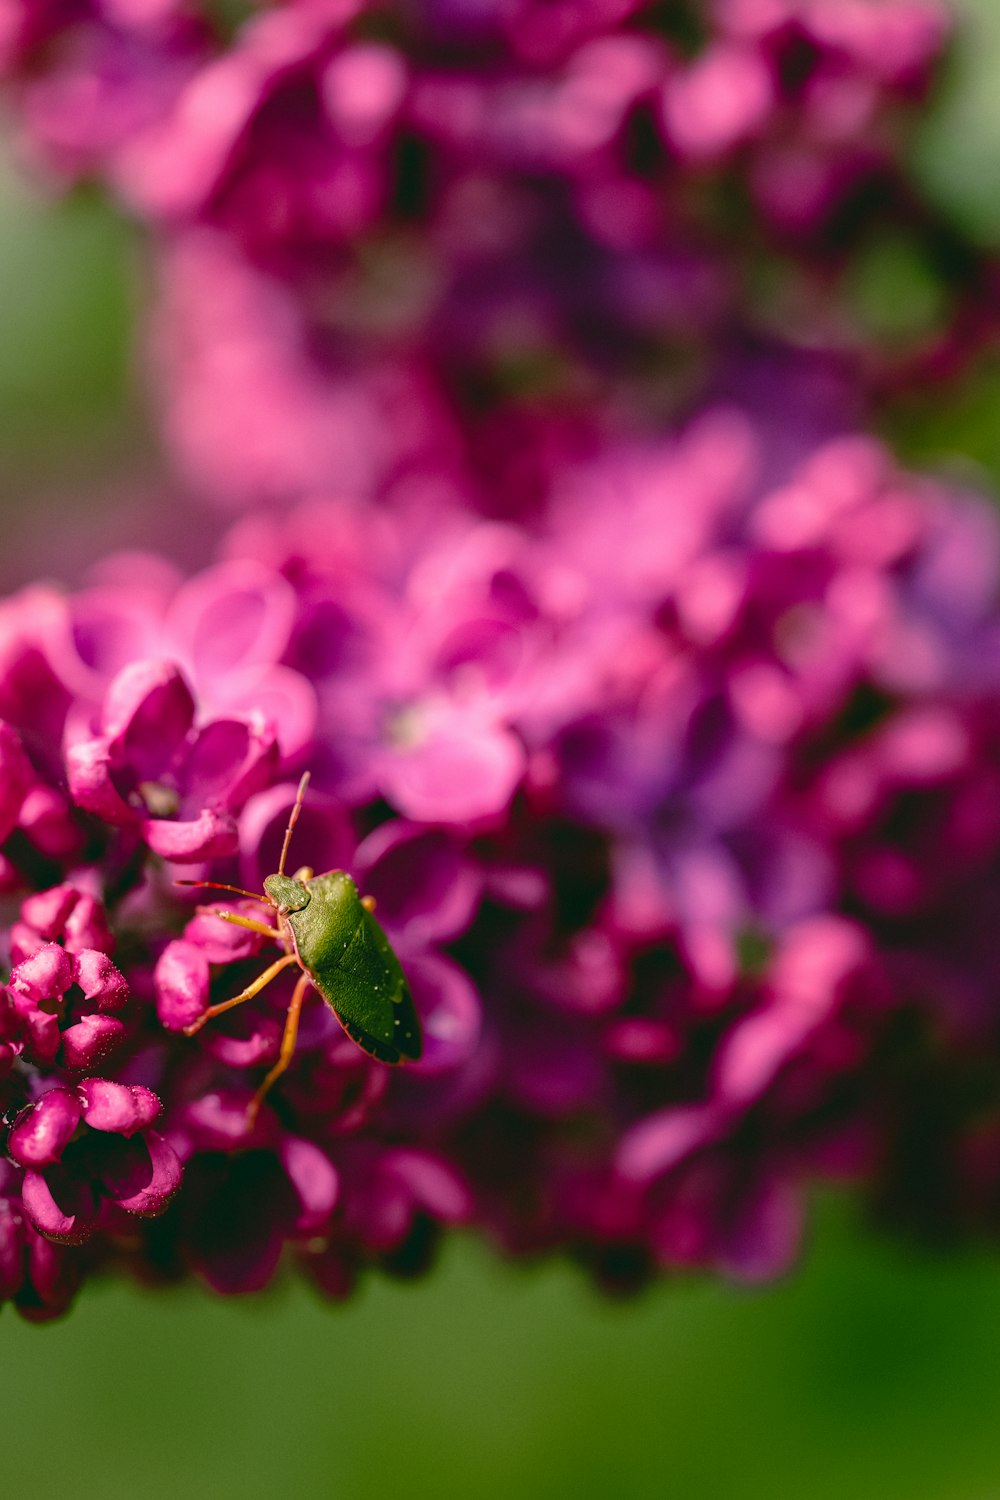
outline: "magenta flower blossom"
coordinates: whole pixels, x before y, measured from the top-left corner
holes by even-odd
[[[279,757],[274,730],[259,712],[245,720],[215,719],[195,730],[195,703],[187,683],[174,663],[139,661],[123,669],[111,682],[101,710],[96,738],[70,738],[66,751],[68,784],[75,804],[112,825],[134,828],[153,851],[172,860],[193,861],[231,854],[237,845],[234,814],[252,790],[266,783]]]
[[[54,1087],[17,1116],[6,1140],[9,1159],[25,1170],[21,1188],[24,1213],[38,1232],[56,1243],[74,1244],[89,1238],[105,1213],[113,1227],[123,1212],[142,1216],[160,1214],[178,1188],[181,1174],[180,1161],[166,1141],[149,1127],[160,1111],[160,1101],[150,1090],[90,1076],[74,1092]]]
[[[39,943],[30,954],[12,967],[6,998],[9,1039],[6,1044],[13,1057],[22,1056],[35,1063],[48,1064],[55,1062],[70,1072],[91,1068],[120,1046],[127,1034],[126,1025],[116,1013],[126,1005],[129,990],[123,975],[103,952],[87,947],[74,952],[56,943]],[[36,938],[23,922],[11,932],[12,950],[15,955],[26,937]],[[35,896],[25,906],[40,900]]]

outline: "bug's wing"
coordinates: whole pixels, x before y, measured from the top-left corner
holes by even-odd
[[[418,1060],[422,1053],[422,1038],[420,1024],[408,988],[400,1005],[408,1005],[410,1014],[399,1018],[400,1024],[398,1033],[393,1042],[375,1036],[353,1023],[335,1007],[333,1007],[344,1030],[361,1049],[381,1062],[391,1064]]]
[[[422,1032],[415,1005],[400,964],[379,924],[367,910],[361,908],[362,916],[346,949],[338,955],[335,962],[317,967],[312,979],[354,1042],[365,1051],[383,1063],[398,1063],[404,1060],[416,1061],[422,1055]]]

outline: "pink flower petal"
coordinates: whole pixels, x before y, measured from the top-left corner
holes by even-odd
[[[142,1216],[155,1216],[162,1213],[180,1186],[183,1175],[183,1167],[177,1155],[167,1141],[155,1131],[147,1130],[140,1135],[116,1145],[112,1160],[102,1173],[102,1185],[106,1193],[125,1211]]]
[[[130,1136],[152,1124],[161,1112],[161,1102],[155,1093],[141,1085],[128,1085],[100,1078],[88,1078],[78,1086],[77,1093],[82,1105],[84,1121],[93,1129]]]
[[[10,1132],[7,1145],[8,1154],[22,1167],[42,1167],[59,1161],[66,1146],[72,1138],[80,1121],[82,1110],[79,1100],[68,1090],[55,1088],[21,1113]]]
[[[71,743],[66,749],[65,756],[69,789],[74,802],[80,807],[114,826],[128,826],[139,821],[139,813],[123,800],[112,779],[113,749],[110,739],[104,737]]]
[[[338,1173],[329,1158],[313,1143],[296,1137],[283,1136],[278,1144],[278,1155],[301,1206],[301,1211],[293,1229],[298,1234],[315,1234],[326,1223],[336,1203],[338,1194]]]
[[[85,948],[75,955],[75,980],[88,1000],[96,1001],[99,1009],[103,1011],[117,1011],[128,1001],[129,988],[125,977],[104,952],[89,948]]]
[[[128,1034],[125,1024],[113,1017],[96,1013],[85,1016],[61,1032],[62,1058],[66,1068],[74,1071],[89,1069],[101,1062],[117,1048]]]
[[[197,1020],[207,1010],[211,970],[205,952],[199,947],[183,940],[175,940],[167,945],[157,963],[154,972],[157,1012],[162,1025],[169,1031],[180,1031]]]
[[[179,863],[193,863],[198,861],[225,857],[236,852],[238,845],[237,825],[230,815],[205,808],[196,819],[184,822],[154,819],[144,820],[141,824],[142,836],[152,851],[165,859]]]
[[[427,737],[410,748],[383,752],[377,766],[382,792],[398,811],[415,821],[464,825],[496,818],[507,806],[524,773],[526,760],[522,743],[510,730],[456,715],[428,730]]]
[[[11,988],[22,993],[37,1002],[51,1001],[64,995],[74,981],[74,966],[72,957],[59,945],[47,942],[35,954],[16,965],[11,974]]]
[[[25,1173],[22,1189],[22,1201],[28,1217],[38,1232],[47,1238],[63,1244],[79,1244],[88,1239],[97,1222],[98,1204],[92,1188],[72,1177],[58,1166],[53,1166],[44,1173],[30,1170]]]

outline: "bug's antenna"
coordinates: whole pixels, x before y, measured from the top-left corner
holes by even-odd
[[[306,770],[301,778],[295,800],[291,812],[282,847],[277,875],[284,875],[284,868],[292,834],[296,824],[304,799],[305,792],[310,779],[310,772]]]
[[[179,879],[172,882],[178,885],[192,887],[207,887],[232,892],[256,901],[264,899],[259,894],[253,893],[231,885],[211,881],[199,880]]]

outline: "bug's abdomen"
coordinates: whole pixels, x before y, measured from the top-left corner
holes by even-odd
[[[353,881],[343,872],[333,872],[308,883],[313,896],[308,909],[290,916],[301,963],[354,1042],[380,1060],[389,1063],[418,1059],[423,1049],[420,1022],[401,965],[376,918],[362,905]]]

